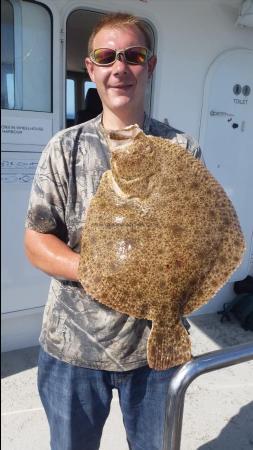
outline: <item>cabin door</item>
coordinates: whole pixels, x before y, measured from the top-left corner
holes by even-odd
[[[211,65],[206,78],[200,133],[200,143],[203,150],[204,158],[208,168],[222,185],[236,208],[247,244],[247,249],[243,262],[233,275],[230,281],[240,280],[247,276],[251,270],[252,256],[253,210],[253,175],[252,128],[253,106],[253,51],[244,49],[238,49],[222,53]]]

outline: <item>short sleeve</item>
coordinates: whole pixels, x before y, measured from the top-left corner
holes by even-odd
[[[68,194],[68,167],[60,139],[56,135],[48,144],[42,153],[36,171],[33,182],[29,201],[25,227],[41,233],[49,234],[53,234],[65,242],[69,241],[65,219],[65,213]]]

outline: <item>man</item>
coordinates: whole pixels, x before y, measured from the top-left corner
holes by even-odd
[[[89,56],[86,60],[87,69],[91,78],[96,84],[103,106],[103,113],[95,119],[60,132],[51,140],[44,151],[35,176],[27,215],[25,245],[27,255],[32,264],[53,277],[44,316],[40,342],[42,347],[39,358],[38,371],[38,383],[40,395],[48,418],[51,434],[51,449],[56,450],[98,450],[104,423],[109,413],[113,387],[117,388],[130,450],[162,450],[167,391],[171,377],[177,368],[161,371],[152,370],[147,366],[146,345],[150,330],[150,323],[145,320],[138,320],[107,308],[87,295],[78,280],[77,273],[79,261],[80,237],[89,201],[96,192],[102,173],[109,168],[110,156],[104,134],[105,129],[118,130],[136,122],[146,133],[174,139],[199,158],[201,152],[193,139],[166,125],[147,117],[144,112],[145,88],[156,66],[156,58],[152,53],[150,37],[143,23],[132,15],[118,13],[104,17],[92,33],[89,43]]]

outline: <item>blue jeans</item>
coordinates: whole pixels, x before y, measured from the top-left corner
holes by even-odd
[[[39,357],[38,372],[38,386],[40,395],[48,420],[50,428],[52,450],[98,450],[104,424],[109,414],[112,397],[112,392],[114,388],[118,390],[119,400],[127,436],[127,440],[130,450],[162,450],[165,421],[166,403],[168,388],[171,378],[179,366],[163,371],[156,371],[146,366],[124,372],[97,370],[74,366],[58,360],[49,355],[41,349]]]

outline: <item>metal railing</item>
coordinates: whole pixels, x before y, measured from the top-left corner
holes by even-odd
[[[209,372],[251,360],[253,359],[253,341],[245,344],[242,344],[211,352],[195,357],[190,361],[183,365],[175,374],[171,381],[168,394],[168,400],[165,432],[163,450],[180,450],[184,403],[185,395],[187,389],[194,379],[203,374]]]

